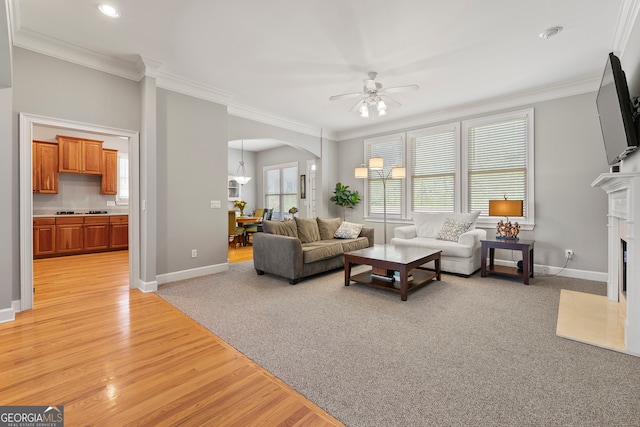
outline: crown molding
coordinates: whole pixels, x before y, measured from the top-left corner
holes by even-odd
[[[119,57],[105,55],[76,45],[51,38],[29,30],[21,29],[20,32],[13,30],[13,44],[18,47],[33,51],[72,63],[108,73],[131,80],[140,81],[138,64],[139,56],[132,56],[130,60]]]
[[[636,0],[624,0],[619,12],[618,20],[616,26],[612,43],[612,50],[618,54],[625,52],[627,44],[631,34],[639,12],[640,12],[640,1]]]
[[[513,93],[506,96],[493,98],[470,104],[456,106],[443,110],[377,125],[370,125],[360,128],[337,133],[335,140],[342,141],[369,136],[380,133],[392,132],[405,129],[432,124],[449,120],[455,120],[479,114],[522,106],[595,91],[600,83],[601,76],[595,76],[576,81],[568,82],[558,85],[549,86],[528,91]]]
[[[201,99],[217,103],[224,105],[228,105],[234,94],[213,87],[198,83],[198,82],[165,72],[157,71],[156,76],[156,85],[157,87],[173,91]]]
[[[228,114],[235,116],[286,129],[310,136],[319,137],[325,137],[333,140],[337,137],[336,133],[318,128],[314,126],[298,122],[250,107],[237,104],[228,105]]]

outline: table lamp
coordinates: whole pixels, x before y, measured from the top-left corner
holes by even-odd
[[[502,216],[506,217],[506,222],[500,220],[497,224],[496,232],[497,232],[496,238],[518,240],[517,236],[521,227],[516,221],[513,225],[509,220],[508,216],[517,217],[523,217],[523,200],[507,200],[506,195],[504,200],[489,200],[489,216]]]

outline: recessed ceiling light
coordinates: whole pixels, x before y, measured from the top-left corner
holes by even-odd
[[[120,15],[119,11],[113,7],[109,5],[105,4],[101,4],[98,8],[105,15],[114,18],[118,18]]]
[[[560,26],[556,26],[547,29],[541,33],[540,32],[539,37],[546,39],[548,39],[555,36],[564,29]]]

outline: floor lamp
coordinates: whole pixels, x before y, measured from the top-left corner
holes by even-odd
[[[363,166],[355,168],[355,178],[365,179],[369,177],[369,171],[373,171],[381,178],[383,186],[383,211],[384,233],[384,244],[387,245],[387,226],[386,187],[386,183],[388,179],[401,179],[406,177],[406,169],[403,167],[394,167],[385,174],[384,171],[384,158],[375,157],[369,159],[369,166],[367,167]]]

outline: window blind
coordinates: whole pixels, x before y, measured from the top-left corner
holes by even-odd
[[[488,215],[488,201],[494,199],[502,199],[506,197],[513,200],[523,200],[525,209],[524,216],[527,217],[527,159],[528,121],[526,117],[493,123],[468,127],[468,200],[470,211],[480,210],[482,215]]]
[[[456,195],[455,190],[455,180],[457,153],[457,136],[454,128],[446,131],[429,134],[419,133],[414,136],[410,136],[411,164],[411,173],[412,211],[427,212],[454,212]]]
[[[367,183],[368,183],[367,216],[384,216],[384,198],[385,194],[383,186],[383,177],[390,177],[386,182],[386,215],[401,216],[402,212],[403,196],[403,179],[390,179],[392,167],[403,167],[404,140],[402,136],[392,136],[387,139],[366,142],[367,150],[367,165],[370,158],[381,157],[384,162],[384,167],[382,171],[375,171],[369,170]]]

